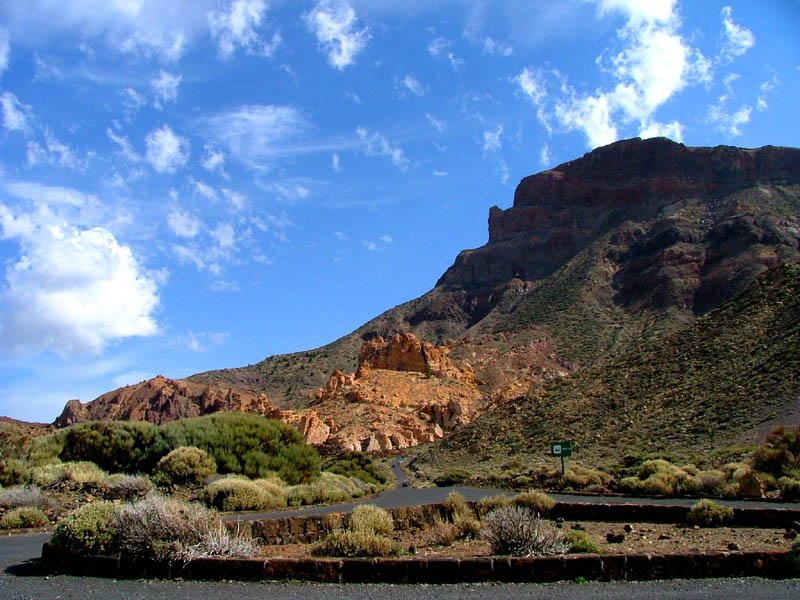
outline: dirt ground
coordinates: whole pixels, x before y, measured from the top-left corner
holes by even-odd
[[[697,528],[693,526],[667,524],[633,523],[626,527],[625,523],[576,522],[564,524],[563,529],[565,533],[572,529],[583,529],[591,541],[604,553],[650,553],[657,554],[726,551],[762,551],[789,550],[794,540],[784,537],[784,529],[768,529],[741,527]],[[406,553],[411,549],[418,556],[443,557],[460,557],[491,556],[490,544],[484,540],[459,540],[448,546],[438,544],[434,530],[428,529],[416,532],[395,532],[394,539]],[[264,546],[261,553],[266,557],[300,558],[309,556],[314,544],[287,544]],[[608,543],[606,536],[610,534],[621,534],[625,537],[621,543]]]

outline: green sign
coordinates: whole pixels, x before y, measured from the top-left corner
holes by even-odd
[[[571,456],[572,452],[572,441],[561,441],[559,442],[551,442],[551,452],[552,456],[561,457],[567,457]]]

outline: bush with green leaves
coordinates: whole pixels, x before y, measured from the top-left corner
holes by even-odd
[[[102,501],[85,504],[74,511],[58,523],[52,538],[52,543],[58,548],[64,552],[75,554],[105,554],[114,551],[116,532],[114,521],[115,505],[111,502]]]
[[[472,473],[466,469],[460,468],[454,468],[447,471],[443,474],[435,478],[433,482],[437,487],[448,487],[462,484],[467,481],[472,477]]]
[[[600,548],[592,542],[589,539],[585,531],[579,530],[571,530],[564,535],[564,540],[570,546],[569,553],[587,553],[598,554],[602,552]]]
[[[150,423],[122,421],[103,421],[97,422],[83,423],[71,426],[62,433],[63,447],[58,457],[64,461],[89,461],[108,472],[144,473],[151,472],[160,457],[168,452],[170,448],[160,454],[157,453],[158,427]]]
[[[41,527],[49,524],[49,519],[40,508],[33,506],[22,506],[13,509],[4,514],[0,521],[0,528],[5,529],[15,529]]]
[[[768,434],[760,447],[756,450],[752,460],[753,465],[757,470],[773,475],[776,479],[784,476],[795,477],[800,476],[800,426],[788,427],[781,425],[776,427]]]
[[[91,484],[99,487],[104,485],[107,474],[94,463],[86,461],[49,464],[36,467],[32,469],[32,479],[35,484],[44,487],[51,487],[63,482],[73,482],[77,484]]]
[[[496,509],[504,506],[508,506],[511,500],[508,496],[501,494],[489,496],[480,499],[477,504],[478,515],[482,518],[486,516],[489,513]]]
[[[781,499],[792,501],[800,501],[800,479],[797,479],[783,476],[777,482],[777,487],[780,492]]]
[[[160,483],[175,484],[198,484],[212,475],[216,473],[216,463],[211,459],[206,451],[195,447],[179,446],[160,459],[155,468],[153,474],[155,480]]]
[[[0,485],[5,486],[14,486],[28,484],[31,480],[31,467],[29,463],[22,459],[16,458],[7,458],[0,461]]]
[[[544,516],[549,515],[555,505],[555,501],[545,493],[537,490],[532,490],[515,495],[510,501],[510,505],[528,508],[534,513]]]
[[[263,510],[286,507],[286,495],[272,491],[269,487],[250,480],[238,477],[225,477],[214,481],[205,486],[204,499],[211,506],[223,511],[240,511]]]
[[[708,499],[703,499],[692,506],[687,516],[688,523],[699,525],[705,527],[716,527],[721,526],[733,519],[733,509],[718,504]]]
[[[567,553],[569,549],[569,544],[565,542],[554,522],[543,519],[526,507],[514,506],[508,506],[497,509],[488,514],[484,521],[483,535],[490,543],[493,554],[499,555],[522,556],[541,556]]]
[[[375,534],[388,536],[393,532],[393,520],[390,514],[385,510],[370,504],[356,506],[351,514],[348,526],[348,530],[353,533]]]
[[[378,465],[366,453],[355,451],[349,451],[327,458],[322,465],[322,470],[328,472],[344,476],[348,478],[356,478],[368,484],[376,486],[376,489],[386,485],[388,477],[382,468]]]
[[[349,532],[343,532],[330,535],[312,549],[312,554],[316,556],[335,557],[387,557],[400,555],[400,547],[390,539],[376,534]]]

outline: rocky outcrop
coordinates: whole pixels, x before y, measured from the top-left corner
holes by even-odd
[[[169,379],[159,375],[155,378],[109,392],[84,405],[79,400],[70,400],[54,424],[58,427],[65,427],[76,423],[93,420],[120,420],[143,421],[159,424],[181,418],[194,417],[217,412],[249,412],[272,418],[281,418],[281,411],[275,408],[263,394],[256,396],[239,392],[233,389],[197,384],[189,381]]]

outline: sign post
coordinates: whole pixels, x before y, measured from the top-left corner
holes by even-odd
[[[572,455],[572,442],[570,441],[551,442],[551,455],[556,456],[561,458],[562,476],[565,476],[565,465],[564,458]]]

